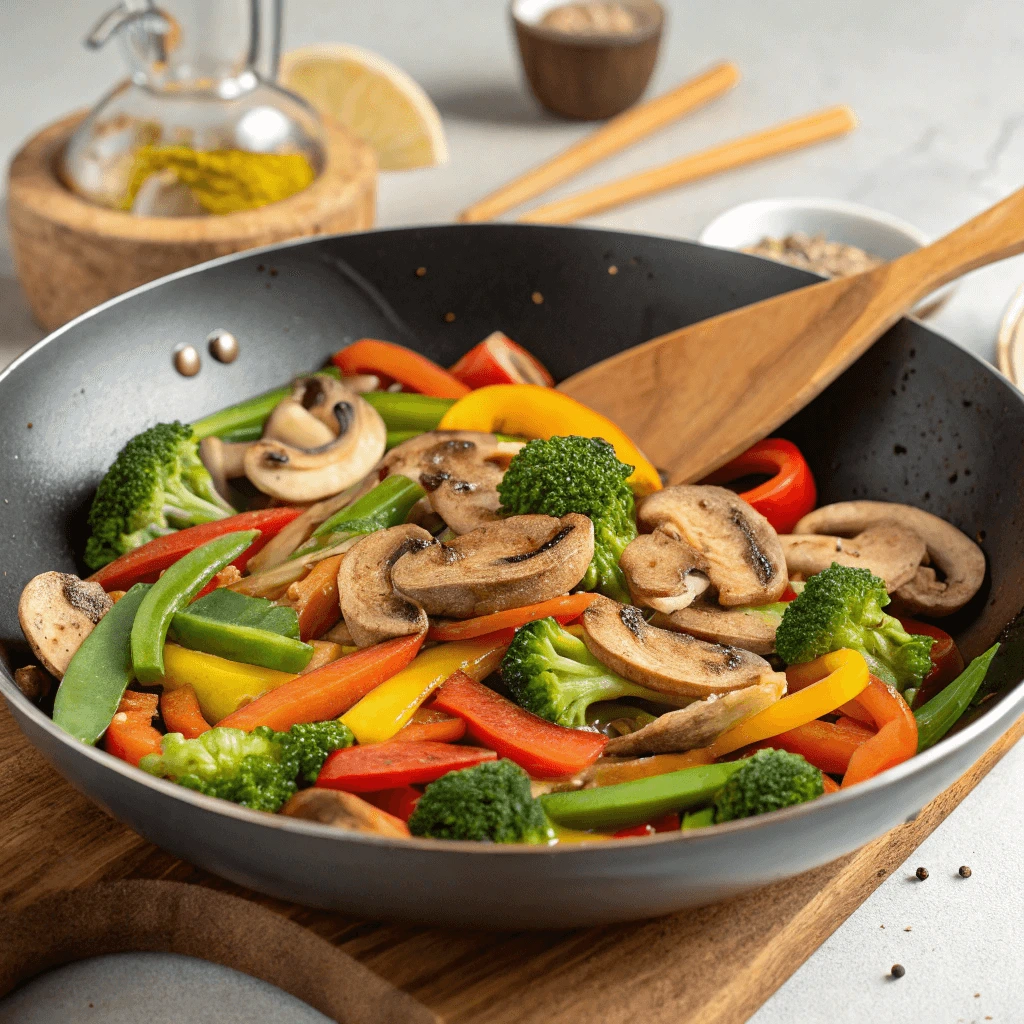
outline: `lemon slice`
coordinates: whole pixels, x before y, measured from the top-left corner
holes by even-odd
[[[376,150],[379,168],[386,170],[402,170],[436,165],[447,161],[447,148],[440,116],[435,106],[420,86],[404,72],[378,55],[355,46],[336,44],[324,44],[303,47],[289,52],[282,57],[280,80],[284,86],[299,94],[325,115],[332,117]]]

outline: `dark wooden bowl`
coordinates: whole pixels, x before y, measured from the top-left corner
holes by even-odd
[[[542,27],[539,23],[545,12],[570,1],[512,0],[510,10],[526,78],[535,97],[548,110],[565,117],[590,120],[608,118],[625,110],[639,99],[648,84],[657,59],[664,22],[664,10],[655,0],[620,0],[638,16],[638,28],[629,34],[577,35]]]

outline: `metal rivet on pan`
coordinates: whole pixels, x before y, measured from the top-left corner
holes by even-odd
[[[237,339],[231,332],[224,330],[217,330],[210,333],[207,339],[209,352],[215,359],[222,363],[232,363],[239,355],[239,345]]]
[[[173,359],[176,370],[185,377],[195,376],[201,368],[201,360],[198,352],[193,345],[180,345],[175,348]]]

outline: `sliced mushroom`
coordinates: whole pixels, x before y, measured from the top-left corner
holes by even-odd
[[[710,744],[720,735],[740,722],[762,711],[780,699],[786,692],[785,675],[781,677],[733,691],[720,696],[712,695],[679,710],[668,712],[636,732],[610,739],[605,748],[605,754],[633,756],[664,753],[679,753]]]
[[[359,832],[370,833],[396,838],[409,838],[409,830],[403,821],[353,794],[324,788],[314,787],[300,791],[291,797],[281,809],[281,814]]]
[[[72,658],[85,638],[112,606],[112,601],[99,584],[80,580],[76,575],[50,571],[34,577],[25,587],[20,597],[18,610],[21,627],[36,657],[49,672],[58,679],[62,679]]]
[[[277,406],[268,423],[268,430],[295,429],[300,425],[309,432],[288,434],[293,438],[302,436],[309,440],[331,435],[327,442],[318,445],[306,446],[268,436],[252,444],[245,456],[245,474],[261,492],[289,502],[313,502],[334,495],[363,479],[383,455],[386,442],[386,426],[377,411],[353,390],[341,382],[320,375],[298,380],[291,395]]]
[[[913,578],[926,553],[925,544],[915,532],[893,521],[883,521],[868,526],[852,538],[819,534],[793,534],[780,537],[790,576],[805,579],[822,571],[835,562],[845,566],[867,569],[885,581],[887,590],[892,592]]]
[[[225,442],[213,435],[202,440],[199,445],[200,458],[211,476],[218,493],[227,500],[229,496],[228,481],[245,476],[245,456],[251,446],[251,442]]]
[[[785,676],[774,671],[767,661],[748,651],[720,644],[710,644],[690,636],[649,625],[638,608],[600,597],[588,607],[582,618],[585,643],[592,654],[605,665],[631,681],[672,696],[702,698],[714,694],[720,694],[762,683],[785,682]]]
[[[24,696],[34,703],[49,695],[52,689],[53,679],[50,675],[37,665],[28,665],[16,669],[14,673],[15,683]]]
[[[280,402],[273,410],[264,425],[263,437],[278,440],[287,445],[306,450],[313,450],[330,444],[338,435],[338,424],[326,422],[304,406],[298,397],[290,397]]]
[[[688,606],[709,587],[708,563],[691,547],[657,528],[651,534],[641,534],[626,547],[620,558],[619,564],[626,578],[631,596],[635,604],[665,613],[670,613]]]
[[[660,531],[671,538],[689,546],[707,565],[706,573],[717,592],[719,603],[725,607],[772,603],[780,598],[788,582],[785,559],[778,537],[766,519],[733,492],[721,487],[702,485],[679,485],[666,488],[645,498],[638,510],[638,524],[642,532]]]
[[[708,642],[740,648],[762,656],[773,653],[775,648],[775,633],[782,616],[752,611],[720,608],[712,603],[698,601],[689,606],[669,614],[657,613],[651,621],[654,626],[687,634]]]
[[[582,515],[570,514],[560,519],[541,515],[513,516],[474,530],[445,543],[435,542],[422,550],[403,555],[392,568],[394,588],[422,606],[430,616],[462,619],[534,603],[566,593],[582,579],[592,558],[594,546],[592,521]]]
[[[428,626],[426,613],[418,604],[396,593],[392,581],[392,568],[399,559],[410,552],[420,550],[434,542],[428,531],[408,523],[366,535],[344,555],[338,573],[338,584],[341,612],[353,642],[360,647],[367,647],[385,640],[425,632]]]
[[[863,500],[838,503],[822,507],[810,513],[798,522],[794,530],[797,534],[824,533],[846,536],[856,535],[871,524],[883,520],[895,520],[918,536],[926,546],[927,560],[945,575],[941,581],[935,570],[927,566],[919,567],[912,579],[896,589],[895,594],[908,613],[939,617],[952,614],[964,606],[980,589],[985,576],[985,558],[981,548],[956,527],[937,516],[918,508],[896,503]]]

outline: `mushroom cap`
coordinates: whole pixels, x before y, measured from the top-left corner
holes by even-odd
[[[779,538],[785,554],[789,575],[806,578],[822,571],[835,562],[845,566],[867,569],[885,581],[887,591],[892,592],[913,578],[926,553],[925,544],[916,533],[894,521],[882,521],[870,525],[851,538],[820,534],[800,534],[784,535]]]
[[[759,713],[780,699],[786,692],[785,676],[716,696],[714,695],[693,703],[685,708],[667,713],[635,732],[610,739],[604,750],[607,755],[641,756],[651,754],[683,752],[710,744],[720,735],[740,722]]]
[[[582,618],[585,643],[590,651],[600,662],[631,681],[674,697],[704,698],[712,694],[720,694],[766,682],[785,682],[785,676],[774,671],[767,661],[748,651],[720,644],[711,644],[688,635],[656,627],[647,623],[638,608],[599,596],[587,609]]]
[[[725,607],[771,603],[780,598],[788,582],[785,558],[777,534],[765,517],[728,489],[709,485],[676,485],[651,494],[639,506],[637,520],[642,532],[658,530],[689,545],[707,564],[707,573],[718,594],[719,603]]]
[[[113,602],[98,583],[83,581],[75,575],[52,571],[35,576],[24,588],[19,599],[18,613],[22,630],[36,657],[49,672],[58,679],[62,679],[75,653],[94,627],[112,606]]]
[[[706,560],[687,544],[683,543],[657,528],[653,533],[639,535],[625,549],[620,557],[619,564],[625,576],[634,604],[667,613],[688,607],[709,585]]]
[[[380,460],[386,445],[386,425],[374,408],[344,383],[321,375],[297,380],[293,393],[276,407],[268,423],[268,429],[287,424],[290,430],[299,422],[309,429],[307,439],[324,436],[320,431],[327,430],[331,440],[317,447],[303,447],[267,436],[249,446],[244,459],[246,477],[262,492],[288,502],[314,502],[336,494],[367,476]]]
[[[297,792],[282,807],[280,813],[289,816],[313,821],[358,832],[364,832],[398,838],[409,838],[408,827],[398,818],[378,808],[354,794],[315,786]]]
[[[392,581],[399,592],[421,605],[430,616],[463,619],[535,603],[566,593],[579,583],[589,566],[594,550],[593,525],[587,517],[571,514],[558,518],[540,515],[513,516],[476,529],[445,543],[436,542],[421,550],[403,555],[392,568]]]
[[[734,609],[723,609],[709,603],[698,601],[689,606],[669,614],[657,613],[651,623],[657,627],[691,635],[705,641],[744,649],[758,655],[766,655],[774,652],[777,623],[771,621],[766,615]]]
[[[367,647],[385,640],[425,632],[428,626],[427,615],[420,606],[395,591],[392,581],[392,569],[397,560],[409,552],[422,549],[433,542],[432,536],[419,526],[407,524],[371,533],[359,540],[345,555],[340,565],[337,578],[341,612],[353,642],[359,647]]]
[[[952,614],[962,608],[980,589],[985,577],[985,557],[980,547],[955,526],[927,511],[903,504],[868,500],[858,500],[823,506],[804,517],[795,525],[794,534],[827,533],[845,536],[855,535],[872,523],[893,518],[917,535],[926,545],[927,560],[944,574],[945,579],[939,580],[934,570],[925,566],[920,567],[909,581],[896,589],[895,596],[909,613],[940,617]]]

